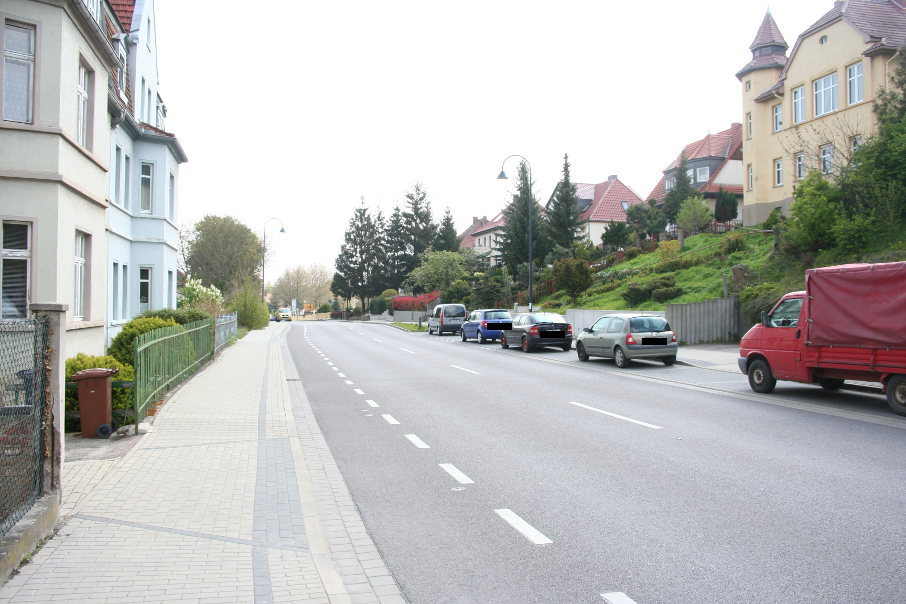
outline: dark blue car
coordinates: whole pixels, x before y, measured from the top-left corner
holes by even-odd
[[[508,310],[502,309],[479,309],[471,312],[467,321],[461,326],[461,336],[463,343],[469,339],[477,339],[482,344],[490,340],[498,340],[501,336],[502,330],[512,329],[512,318]]]

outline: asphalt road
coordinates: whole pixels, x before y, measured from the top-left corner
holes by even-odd
[[[467,602],[665,602],[906,602],[902,563],[906,547],[906,421],[889,413],[881,396],[790,386],[768,397],[751,392],[742,374],[641,362],[624,371],[603,359],[581,364],[574,354],[553,349],[527,354],[493,344],[461,343],[458,337],[407,333],[379,323],[294,322],[287,341],[320,425],[369,531],[407,596],[414,603]]]

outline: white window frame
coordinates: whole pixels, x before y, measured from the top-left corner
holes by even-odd
[[[121,309],[120,316],[123,320],[129,318],[130,301],[129,298],[129,282],[128,275],[129,277],[128,265],[124,263],[122,266],[122,278],[120,282],[122,290],[121,293]]]
[[[120,298],[121,293],[119,280],[120,278],[120,266],[118,262],[112,262],[112,278],[111,289],[112,297],[111,320],[114,321],[119,320],[121,317],[119,313],[121,309]]]
[[[174,279],[174,272],[167,270],[167,308],[175,308],[174,299],[175,286]]]
[[[817,118],[835,111],[838,109],[837,89],[837,73],[832,73],[815,80],[813,85],[814,93],[814,116]]]
[[[153,187],[154,173],[154,164],[150,162],[140,162],[140,194],[139,209],[142,214],[151,214],[153,211],[154,185]],[[146,166],[149,170],[147,176],[145,173]]]
[[[773,164],[774,168],[773,172],[774,176],[774,186],[779,187],[783,185],[783,160],[779,158],[774,160]]]
[[[80,62],[78,70],[77,99],[77,142],[86,149],[90,148],[91,138],[91,91],[92,73],[88,66]]]
[[[754,173],[752,164],[747,164],[747,190],[752,191],[754,183]]]
[[[31,261],[32,239],[32,223],[19,221],[1,221],[0,226],[0,299],[4,300],[0,308],[0,319],[28,319],[28,308],[30,300],[31,272],[32,265]],[[19,263],[24,261],[25,273],[25,299],[20,311],[6,313],[5,308],[7,304],[8,296],[2,296],[4,264],[9,261]],[[20,248],[6,248],[2,245],[4,240],[3,231],[9,225],[26,226],[26,241],[24,249]]]
[[[832,144],[821,145],[819,149],[819,166],[823,174],[830,174],[833,172],[834,148]]]
[[[686,175],[690,182],[690,183],[694,183],[695,181],[695,176],[694,171],[692,168],[688,168],[687,170],[686,168]]]
[[[122,98],[126,99],[127,91],[128,72],[127,61],[128,56],[125,38],[123,38],[118,45],[118,58],[119,62],[118,77],[118,89]]]
[[[86,316],[88,292],[88,257],[90,246],[89,235],[80,231],[76,231],[75,236],[74,263],[73,302],[73,317],[75,321],[83,321]]]
[[[779,104],[772,107],[772,115],[773,131],[778,132],[782,130],[782,124],[783,120],[782,115],[782,104]]]
[[[795,178],[799,180],[803,179],[806,175],[805,160],[805,156],[803,152],[799,152],[794,155],[794,166]]]
[[[671,177],[666,180],[665,185],[665,191],[669,191],[675,188],[676,183],[676,179],[675,177]]]
[[[746,117],[746,138],[751,140],[753,132],[753,120],[751,112],[747,112]]]
[[[149,266],[139,266],[139,288],[138,292],[139,296],[138,300],[139,304],[139,314],[151,309],[152,309],[153,277],[153,269]],[[145,302],[142,301],[142,287],[146,284],[147,286],[147,294],[145,297]],[[147,271],[147,276],[143,277],[144,271]]]
[[[709,166],[705,166],[696,168],[695,174],[696,178],[696,182],[707,182],[710,177],[710,170]]]
[[[4,95],[2,113],[2,120],[20,123],[32,123],[33,115],[35,84],[36,26],[4,19],[2,37],[3,43],[2,88]],[[25,87],[25,100],[24,107],[18,109],[12,106],[12,102],[8,105],[6,97],[8,83],[11,90],[16,83]],[[12,30],[18,30],[27,34],[28,40],[28,48],[23,51],[7,48],[7,38]],[[15,76],[20,74],[11,71],[9,67],[14,66],[25,67],[26,82],[21,83],[14,81]]]
[[[114,170],[113,181],[114,179],[113,201],[119,205],[122,205],[123,182],[123,153],[122,148],[118,145],[114,145]]]
[[[806,118],[806,113],[805,102],[806,98],[804,85],[800,85],[792,90],[793,123],[795,124],[802,123]]]
[[[848,101],[850,105],[861,103],[864,99],[863,74],[863,63],[860,61],[847,67]]]
[[[101,12],[100,9],[100,0],[82,0],[82,2],[86,7],[89,13],[96,22],[100,23]]]
[[[128,153],[124,153],[124,174],[123,197],[123,207],[129,209],[131,202],[131,180],[132,158]]]
[[[174,173],[169,171],[168,188],[168,216],[171,221],[175,221],[176,209],[176,181]]]

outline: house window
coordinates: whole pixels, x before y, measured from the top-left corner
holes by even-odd
[[[676,181],[675,177],[670,177],[672,178],[667,179],[665,185],[665,190],[669,191],[675,188]]]
[[[151,124],[150,117],[153,109],[152,106],[152,92],[149,86],[146,92],[146,104],[147,112],[144,118],[145,123]]]
[[[774,132],[779,132],[782,128],[782,105],[778,104],[772,108],[773,124],[773,128]]]
[[[694,178],[694,169],[690,168],[686,170],[686,175],[690,183],[695,181]]]
[[[822,173],[829,174],[833,172],[833,146],[829,144],[820,147],[819,152],[819,160]]]
[[[27,319],[28,301],[29,273],[31,253],[31,236],[29,223],[2,221],[2,251],[0,255],[0,297],[2,301],[0,308],[0,319]]]
[[[125,98],[127,93],[127,51],[125,38],[118,44],[118,57],[119,65],[117,77],[118,88],[121,95]]]
[[[118,204],[122,205],[122,186],[123,172],[122,174],[123,164],[122,150],[119,145],[115,145],[114,170],[113,178],[114,182],[113,201]]]
[[[804,178],[806,174],[805,162],[805,158],[804,153],[800,152],[795,154],[794,158],[795,172],[795,179],[800,180]]]
[[[793,123],[802,123],[805,119],[805,91],[804,86],[800,86],[792,90],[793,121]]]
[[[861,62],[848,66],[847,70],[848,90],[848,98],[849,104],[855,104],[864,101],[863,90],[863,64]]]
[[[122,266],[122,277],[120,281],[121,289],[121,294],[120,298],[121,302],[121,308],[119,316],[124,319],[129,317],[129,292],[128,265],[124,264]]]
[[[862,145],[862,135],[855,135],[850,138],[850,147],[851,153],[855,153]]]
[[[141,99],[141,111],[139,117],[139,121],[143,120],[146,112],[146,98],[145,94],[146,86],[146,79],[142,76],[141,83],[141,88],[139,92]]]
[[[748,112],[746,115],[746,127],[747,139],[752,139],[753,124],[752,117],[752,113]]]
[[[132,162],[131,157],[127,154],[124,155],[124,172],[123,195],[123,207],[128,209],[130,205],[131,189],[131,166]]]
[[[2,71],[3,87],[2,91],[3,105],[3,120],[24,123],[31,123],[33,102],[35,55],[35,28],[7,21],[4,25],[3,36],[3,62]]]
[[[167,293],[168,304],[167,305],[168,308],[175,308],[174,299],[174,271],[168,271],[167,274],[168,278],[167,283],[168,288]]]
[[[710,177],[710,170],[708,166],[696,168],[696,182],[706,182]]]
[[[83,3],[92,17],[96,22],[100,23],[100,18],[101,14],[100,9],[100,0],[82,0]]]
[[[86,148],[90,148],[91,138],[91,127],[92,123],[91,116],[91,97],[90,93],[93,74],[85,65],[80,64],[79,69],[77,95],[77,140],[79,144]]]
[[[754,175],[753,174],[753,168],[752,164],[747,164],[747,189],[751,191],[753,188]]]
[[[783,186],[783,163],[782,159],[774,159],[774,187]]]
[[[87,261],[89,246],[89,236],[81,232],[76,232],[75,239],[74,268],[74,286],[73,309],[74,319],[80,321],[84,319],[86,315],[86,310],[88,274],[88,265]]]
[[[152,269],[149,267],[139,267],[139,312],[143,313],[151,308],[151,279]]]
[[[153,166],[151,163],[141,162],[140,203],[140,211],[143,213],[151,213],[152,209],[153,177]]]
[[[750,91],[751,89],[751,80],[747,80],[745,83],[745,89],[746,91]]]
[[[120,276],[120,270],[119,263],[113,261],[112,266],[112,285],[111,289],[112,297],[112,305],[111,320],[117,320],[121,318],[120,313],[121,306],[120,303],[120,286],[119,282]]]
[[[816,118],[817,117],[827,114],[837,109],[837,74],[834,73],[814,81],[814,89],[815,105],[814,109]]]
[[[175,177],[172,171],[169,175],[168,198],[168,215],[171,220],[175,220],[175,212],[176,194]]]

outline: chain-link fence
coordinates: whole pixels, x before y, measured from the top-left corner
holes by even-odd
[[[0,537],[4,536],[29,510],[42,493],[43,466],[46,453],[45,432],[44,428],[49,422],[49,409],[46,398],[47,323],[45,319],[0,321]]]

